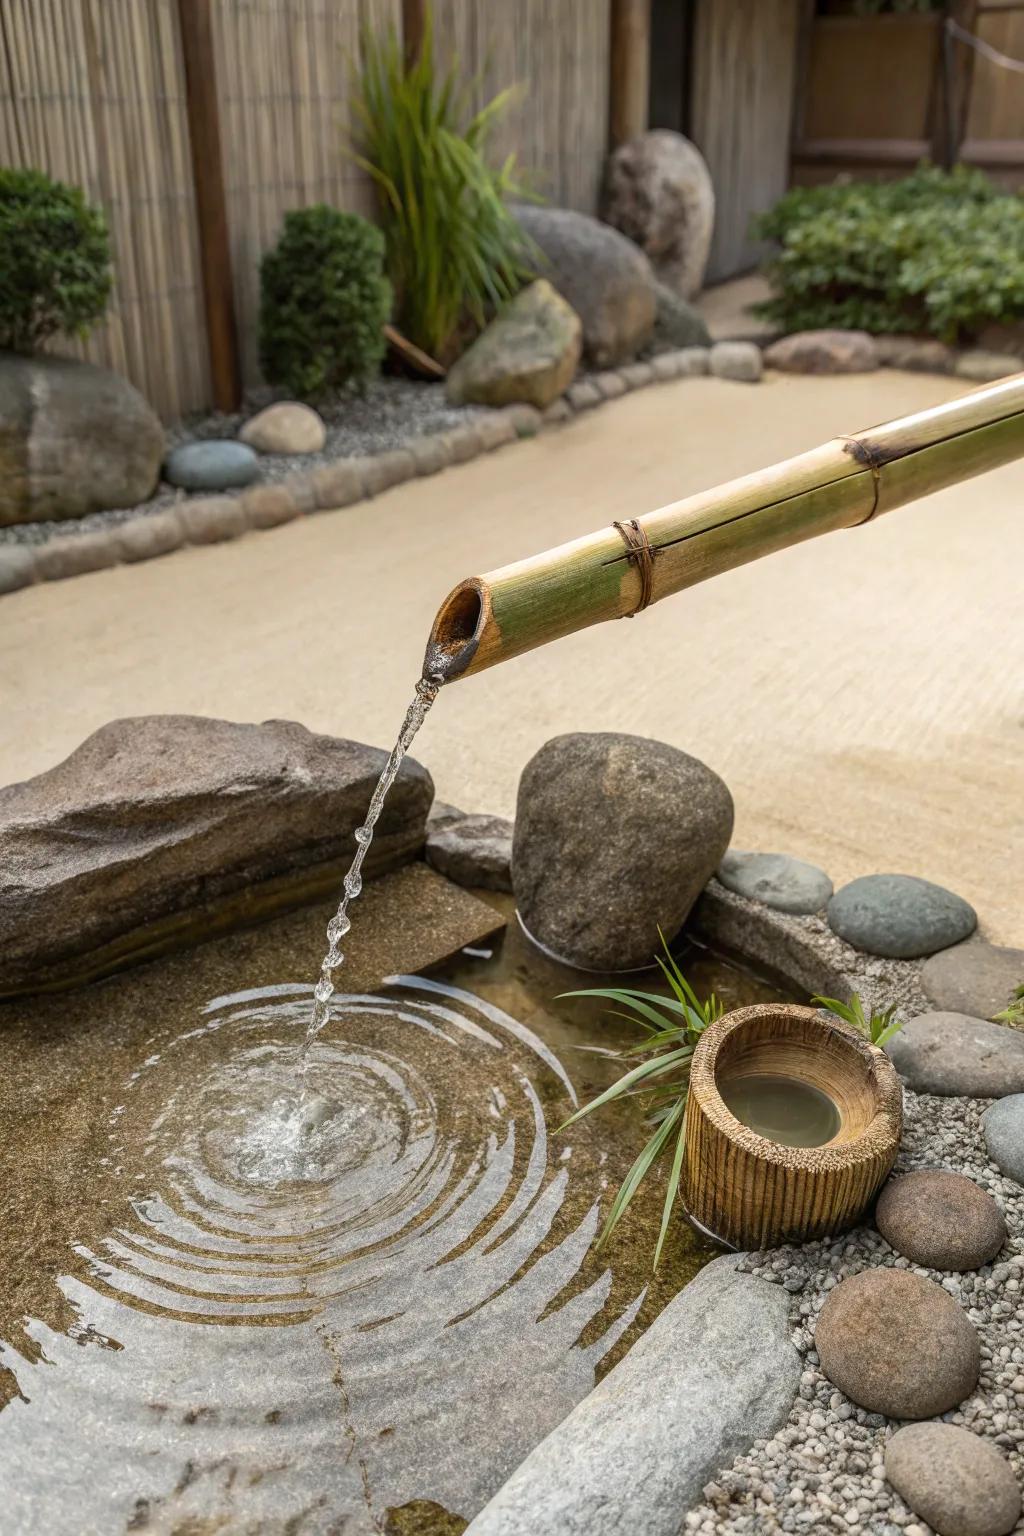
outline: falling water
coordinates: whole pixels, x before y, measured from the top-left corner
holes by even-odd
[[[331,999],[335,990],[332,973],[343,965],[344,956],[339,945],[352,926],[347,910],[363,888],[361,870],[386,799],[412,742],[445,681],[441,673],[430,673],[420,678],[397,740],[373,793],[364,822],[355,831],[356,850],[344,881],[344,893],[336,913],[327,926],[328,947],[314,991],[314,1003],[303,1048],[304,1054],[328,1021]]]

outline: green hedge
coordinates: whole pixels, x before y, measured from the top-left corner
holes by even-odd
[[[106,310],[112,284],[109,238],[103,213],[88,202],[80,188],[56,181],[38,170],[0,168],[0,348],[30,354],[57,333],[83,337]]]
[[[868,183],[856,182],[790,190],[768,213],[753,221],[755,237],[777,242],[779,249],[764,267],[775,294],[759,311],[787,331],[828,327],[860,328],[874,333],[903,332],[930,334],[951,341],[968,339],[989,323],[1024,320],[1024,198],[999,191],[981,172],[959,168],[949,173],[924,166],[904,180]]]

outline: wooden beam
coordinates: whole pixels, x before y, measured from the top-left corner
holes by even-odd
[[[426,25],[426,0],[402,0],[401,15],[403,50],[405,65],[407,71],[417,62],[421,54]]]
[[[224,187],[210,0],[177,0],[185,74],[187,111],[197,214],[210,372],[214,404],[219,411],[235,411],[241,399],[241,374],[234,300],[229,231]]]
[[[609,102],[609,135],[612,148],[646,131],[649,116],[650,30],[650,0],[611,0],[611,15]]]

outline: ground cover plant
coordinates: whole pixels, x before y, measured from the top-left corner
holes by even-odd
[[[1024,1028],[1024,982],[1015,988],[1012,999],[1006,1009],[994,1014],[994,1020],[1006,1023],[1016,1027]]]
[[[872,1012],[870,1016],[866,1016],[860,995],[854,992],[848,1004],[823,996],[814,996],[811,1001],[828,1010],[854,1028],[872,1044],[881,1048],[902,1028],[902,1021],[894,1018],[897,1004],[881,1012]]]
[[[400,42],[393,29],[379,37],[364,35],[361,74],[353,86],[359,163],[377,184],[388,270],[397,298],[397,323],[407,338],[446,365],[498,307],[512,298],[530,274],[530,246],[506,202],[524,192],[514,154],[495,169],[486,158],[489,137],[512,94],[505,90],[474,113],[469,104],[474,82],[460,83],[457,63],[443,73],[436,67],[429,18],[419,56],[407,70]]]
[[[108,231],[104,214],[88,202],[81,189],[56,181],[38,170],[0,168],[0,348],[29,355],[58,333],[82,338],[103,315],[110,297],[112,278]]]
[[[772,209],[754,221],[754,235],[777,246],[764,268],[775,293],[759,309],[766,317],[788,331],[826,327],[856,328],[875,333],[903,332],[933,335],[950,342],[969,340],[988,324],[1024,321],[1024,197],[1000,191],[982,172],[961,167],[948,172],[924,165],[905,179],[877,182],[839,182],[826,186],[792,189]]]

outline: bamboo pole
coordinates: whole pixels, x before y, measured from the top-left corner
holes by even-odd
[[[1023,373],[928,410],[830,442],[781,463],[648,513],[636,521],[652,552],[649,601],[655,601],[752,560],[832,530],[855,527],[918,498],[1024,456],[1024,377]],[[453,681],[599,622],[635,614],[643,596],[642,561],[630,555],[619,529],[614,524],[562,546],[460,583],[443,603],[435,619],[427,649],[424,669]]]

